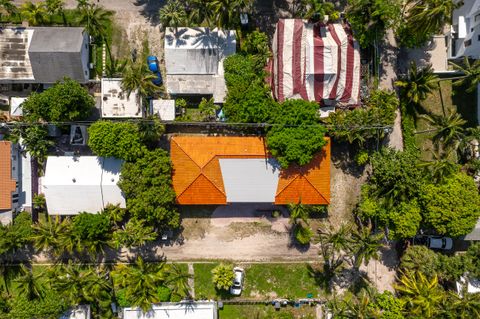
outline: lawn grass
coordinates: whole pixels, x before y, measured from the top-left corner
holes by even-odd
[[[310,275],[308,264],[299,263],[285,264],[277,264],[274,263],[270,264],[238,264],[245,269],[245,280],[244,291],[239,299],[244,299],[261,300],[277,298],[305,298],[311,293],[315,297],[320,297],[321,293],[320,289],[314,277]],[[202,264],[194,264],[195,278],[195,292],[197,297],[201,297],[217,299],[233,299],[231,295],[216,291],[212,281],[212,276],[211,271],[218,263]]]
[[[315,307],[303,306],[299,308],[289,307],[281,308],[280,310],[276,311],[272,305],[224,305],[223,309],[219,310],[219,319],[246,319],[257,318],[261,319],[266,318],[272,319],[303,318],[305,319],[310,318],[315,318]]]
[[[433,91],[421,104],[421,106],[418,110],[418,114],[433,114],[437,115],[448,114],[453,111],[459,112],[467,122],[465,126],[470,127],[477,126],[477,96],[476,92],[470,93],[466,91],[466,87],[453,85],[451,80],[443,80],[439,82],[439,89]],[[421,152],[421,158],[425,160],[432,160],[432,153],[433,145],[431,139],[433,133],[424,133],[415,135],[416,143]],[[431,129],[427,121],[418,116],[415,122],[417,132]]]

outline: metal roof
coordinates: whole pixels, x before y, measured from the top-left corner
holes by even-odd
[[[216,303],[212,301],[199,301],[195,302],[164,303],[152,305],[151,310],[145,313],[139,308],[123,308],[123,319],[162,319],[166,318],[171,319],[217,319],[217,314]]]
[[[34,27],[34,34],[29,47],[29,52],[80,52],[83,43],[84,33],[84,27]]]

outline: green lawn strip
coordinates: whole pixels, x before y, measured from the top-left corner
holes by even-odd
[[[282,307],[280,310],[276,311],[272,305],[224,305],[223,309],[219,310],[219,319],[240,319],[263,318],[279,319],[302,318],[315,318],[315,307],[308,306],[304,305],[299,308],[290,307]]]
[[[243,292],[240,299],[253,299],[260,300],[277,298],[306,298],[308,294],[313,294],[314,297],[320,297],[320,290],[314,278],[310,275],[307,264],[275,264],[238,264],[245,269],[245,283]],[[194,264],[195,276],[195,290],[196,296],[219,299],[227,297],[234,299],[226,294],[219,294],[215,289],[212,282],[212,277],[211,270],[218,264]]]

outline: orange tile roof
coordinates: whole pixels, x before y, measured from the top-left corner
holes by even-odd
[[[228,204],[219,162],[219,158],[266,158],[270,156],[266,148],[265,139],[258,137],[226,137],[192,136],[176,136],[171,138],[171,158],[173,166],[173,186],[177,196],[177,202],[183,205]],[[302,167],[293,165],[286,170],[281,170],[275,200],[275,204],[284,204],[301,202],[305,204],[329,204],[330,200],[330,139],[328,143],[321,152],[316,155],[310,164]]]
[[[11,143],[7,141],[0,141],[0,210],[10,210],[12,207],[12,192],[14,192],[16,188],[16,182],[12,179],[11,170]]]

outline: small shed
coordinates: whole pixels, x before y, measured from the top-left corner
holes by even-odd
[[[162,121],[174,121],[175,119],[175,100],[171,100],[155,99],[156,100],[151,100],[151,106],[152,114],[159,117]]]

